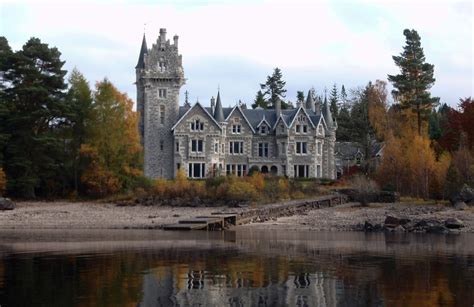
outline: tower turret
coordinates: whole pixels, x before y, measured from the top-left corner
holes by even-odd
[[[160,35],[151,49],[147,49],[146,42],[144,37],[137,67],[137,107],[140,112],[140,117],[143,124],[142,142],[144,147],[144,172],[146,176],[153,178],[161,177],[168,178],[174,178],[174,138],[171,129],[178,119],[179,111],[179,90],[185,82],[182,64],[182,57],[178,52],[177,44],[172,45],[166,39],[166,29],[160,29]]]
[[[307,96],[305,109],[314,111],[315,109],[315,102],[313,97],[312,92],[313,91],[309,90]]]
[[[225,120],[224,116],[223,109],[220,96],[220,91],[218,91],[216,105],[214,115],[214,117],[218,123],[226,121]]]

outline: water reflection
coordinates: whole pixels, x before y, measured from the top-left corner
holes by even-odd
[[[471,288],[474,281],[474,247],[472,235],[453,236],[344,233],[281,232],[259,232],[185,233],[142,231],[76,232],[3,232],[0,236],[0,306],[7,306],[385,306],[471,306],[474,300]]]

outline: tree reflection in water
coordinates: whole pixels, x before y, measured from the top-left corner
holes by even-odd
[[[459,306],[472,304],[474,300],[470,287],[474,281],[473,235],[447,236],[382,234],[286,232],[282,234],[259,232],[242,232],[210,235],[180,234],[177,238],[157,231],[153,233],[143,232],[123,238],[100,236],[86,239],[71,236],[62,240],[31,239],[21,242],[22,234],[11,240],[0,238],[0,306],[250,306]]]

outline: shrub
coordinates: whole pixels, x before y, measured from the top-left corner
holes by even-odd
[[[257,199],[257,195],[258,195],[256,188],[251,183],[241,180],[235,180],[230,184],[228,188],[227,195],[231,200],[242,201],[254,200]]]
[[[7,184],[6,176],[2,168],[0,168],[0,196],[2,196],[6,189],[6,182]]]
[[[88,195],[96,197],[102,197],[116,193],[120,190],[121,184],[118,178],[111,172],[102,168],[97,163],[92,163],[88,169],[84,173],[81,178],[81,182],[85,187]]]
[[[264,190],[265,186],[265,179],[264,175],[259,172],[254,172],[252,175],[252,176],[247,177],[247,181],[253,186],[254,186],[257,191],[261,192]]]
[[[380,190],[376,182],[373,180],[363,175],[355,175],[350,181],[353,188],[354,189],[355,189],[359,196],[360,201],[362,205],[367,205],[369,201],[368,200],[369,194],[379,192]]]

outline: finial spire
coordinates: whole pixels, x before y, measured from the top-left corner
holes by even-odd
[[[141,48],[139,56],[138,62],[135,68],[137,69],[141,69],[145,68],[144,57],[145,59],[145,53],[146,55],[148,51],[145,34],[144,32],[143,36]]]

